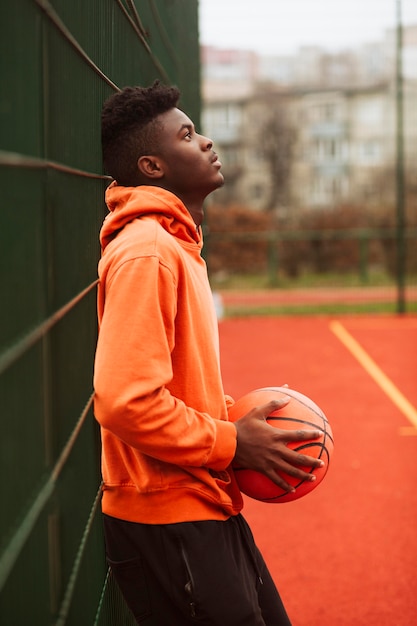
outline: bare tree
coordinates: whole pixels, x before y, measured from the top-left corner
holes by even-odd
[[[265,210],[270,211],[281,205],[284,206],[289,202],[290,179],[293,160],[293,151],[295,143],[295,131],[290,122],[288,113],[287,104],[277,97],[273,102],[268,103],[269,107],[265,121],[261,127],[259,137],[260,145],[262,148],[264,158],[269,168],[271,185],[269,197],[265,206]]]

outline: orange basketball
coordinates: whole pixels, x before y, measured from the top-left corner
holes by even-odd
[[[229,410],[229,420],[235,422],[254,408],[270,401],[279,399],[286,395],[292,397],[287,405],[268,416],[267,421],[271,426],[281,429],[294,430],[304,429],[319,430],[322,434],[320,438],[299,442],[288,442],[288,447],[301,453],[324,461],[324,466],[319,468],[303,467],[304,470],[317,476],[315,481],[301,480],[282,473],[281,476],[297,490],[292,493],[287,492],[282,489],[263,474],[254,470],[235,467],[235,474],[240,490],[245,494],[254,499],[269,503],[280,503],[292,501],[301,498],[317,488],[327,473],[334,446],[331,427],[323,411],[308,397],[292,389],[281,387],[269,387],[252,391],[239,399]]]

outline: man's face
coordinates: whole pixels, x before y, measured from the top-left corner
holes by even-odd
[[[186,114],[176,107],[157,117],[163,127],[160,136],[158,151],[159,157],[162,162],[164,171],[163,186],[174,193],[182,199],[184,203],[202,200],[211,192],[224,184],[224,178],[220,171],[221,164],[213,150],[213,142],[208,138],[196,133],[193,123]]]

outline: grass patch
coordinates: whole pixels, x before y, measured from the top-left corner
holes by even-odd
[[[261,274],[235,274],[219,273],[210,277],[210,282],[213,289],[224,290],[250,290],[277,289],[292,289],[322,287],[358,287],[395,286],[395,281],[392,276],[384,272],[375,270],[368,273],[366,280],[355,273],[349,273],[343,274],[337,273],[315,274],[305,273],[297,277],[293,278],[283,275],[278,275],[272,278],[265,273]],[[417,276],[409,276],[407,279],[407,284],[416,284],[417,280]]]
[[[225,307],[224,317],[275,316],[303,315],[308,316],[330,315],[367,314],[397,314],[396,302],[377,302],[375,303],[362,303],[348,304],[338,303],[287,305],[278,305],[248,306],[242,305]],[[417,313],[417,302],[408,302],[406,306],[406,313]]]

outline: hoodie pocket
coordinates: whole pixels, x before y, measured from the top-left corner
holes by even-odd
[[[107,559],[109,565],[114,577],[127,604],[137,621],[143,620],[151,615],[151,606],[144,565],[140,556],[136,558],[124,561],[114,561]]]

